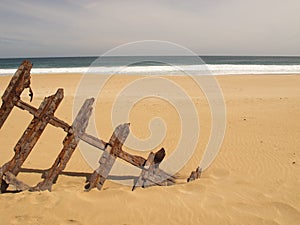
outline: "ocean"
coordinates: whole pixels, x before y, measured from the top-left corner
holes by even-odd
[[[148,74],[175,75],[182,71],[195,74],[204,75],[211,74],[215,75],[238,74],[300,74],[300,57],[259,56],[201,56],[197,57],[189,56],[110,56],[108,57],[52,57],[28,58],[33,64],[32,74],[70,73],[83,73],[93,71],[102,74],[120,73],[121,74]],[[24,58],[0,58],[0,75],[12,75],[16,70]]]

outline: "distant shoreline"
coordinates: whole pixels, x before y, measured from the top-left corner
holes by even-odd
[[[28,58],[33,64],[32,73],[37,74],[70,73],[94,73],[107,74],[150,75],[178,75],[182,74],[205,75],[222,75],[245,74],[300,74],[300,57],[279,57],[269,56],[265,57],[261,56],[203,56],[199,57],[195,56],[111,56],[108,57],[62,57],[40,58]],[[0,59],[0,75],[8,75],[13,74],[23,60],[20,58],[10,59]]]

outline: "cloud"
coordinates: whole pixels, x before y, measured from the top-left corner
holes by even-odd
[[[15,44],[21,43],[24,41],[22,40],[14,39],[12,38],[0,37],[0,45],[2,44],[6,45]]]
[[[98,1],[73,1],[67,0],[57,1],[22,1],[8,0],[1,3],[0,14],[1,33],[7,40],[1,40],[2,49],[0,53],[2,57],[13,55],[43,56],[70,55],[99,55],[113,47],[128,42],[146,39],[154,39],[170,41],[183,45],[200,54],[234,54],[271,55],[275,54],[288,55],[300,55],[300,32],[298,28],[300,3],[295,0],[280,1],[262,0],[245,1],[231,0],[204,0],[198,1],[194,0],[188,1],[171,0],[161,1],[156,0],[152,1],[135,0],[123,1],[110,1],[106,0]],[[14,47],[15,43],[19,48]],[[15,40],[25,40],[19,42]]]

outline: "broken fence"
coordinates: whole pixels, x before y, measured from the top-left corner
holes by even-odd
[[[63,89],[58,89],[55,94],[44,98],[38,109],[21,100],[21,95],[25,88],[29,88],[30,102],[34,96],[30,84],[30,72],[32,65],[31,61],[25,60],[20,66],[12,78],[2,97],[2,104],[0,110],[0,130],[14,107],[17,107],[28,112],[33,115],[33,118],[14,148],[15,153],[12,159],[0,167],[0,177],[1,193],[6,192],[9,185],[13,185],[19,191],[27,190],[32,191],[42,191],[47,190],[51,191],[52,185],[55,184],[59,176],[65,168],[80,141],[83,141],[103,151],[99,161],[99,167],[88,176],[84,191],[89,191],[94,188],[101,190],[116,160],[121,159],[132,165],[141,169],[141,173],[134,183],[132,190],[139,186],[144,187],[152,185],[171,185],[175,183],[175,178],[158,167],[166,155],[163,148],[155,153],[151,152],[146,160],[140,156],[130,154],[123,150],[122,147],[129,133],[129,123],[119,125],[114,131],[108,143],[86,133],[86,129],[93,109],[94,98],[86,99],[71,125],[58,118],[54,115],[64,96]],[[63,143],[63,148],[55,160],[52,166],[42,174],[42,181],[32,187],[17,179],[17,175],[20,173],[23,164],[33,149],[48,124],[63,129],[66,133]],[[192,172],[188,180],[189,181],[199,178],[202,170],[198,168]]]

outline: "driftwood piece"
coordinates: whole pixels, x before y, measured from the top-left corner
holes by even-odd
[[[30,94],[31,100],[33,95],[32,91],[30,87],[30,71],[32,67],[32,65],[29,60],[25,60],[19,67],[15,74],[13,76],[11,80],[2,97],[2,104],[0,110],[0,130],[3,125],[5,121],[14,107],[15,102],[19,100],[21,94],[25,88],[29,88],[30,92]]]
[[[56,181],[59,175],[65,168],[80,140],[79,136],[83,134],[88,126],[88,122],[92,112],[92,106],[94,102],[94,98],[86,100],[81,108],[74,121],[72,125],[73,133],[68,133],[64,140],[63,144],[64,146],[51,168],[46,172],[43,175],[44,180],[38,184],[34,187],[29,190],[31,191],[42,191],[47,190],[51,191],[52,186]]]
[[[85,133],[83,134],[79,137],[82,141],[83,141],[101,150],[105,150],[105,145],[106,147],[107,143],[91,135]]]
[[[142,168],[146,160],[143,157],[135,155],[132,155],[120,149],[118,157],[131,164],[137,167]],[[105,145],[106,147],[108,143],[104,142],[104,141],[97,138],[91,135],[86,134],[82,134],[80,137],[81,140],[101,150],[105,150]]]
[[[4,174],[3,178],[6,183],[6,184],[10,184],[14,186],[17,191],[22,191],[27,190],[31,187],[30,186],[21,181],[17,179],[15,175],[8,171]]]
[[[137,187],[139,186],[144,187],[143,188],[154,184],[159,185],[166,185],[173,184],[174,182],[173,177],[169,176],[168,176],[159,169],[159,165],[162,161],[166,155],[165,152],[164,147],[154,154],[152,151],[149,155],[144,165],[141,173],[139,177],[134,185],[132,189],[132,191]]]
[[[146,180],[146,179],[148,176],[150,166],[153,165],[154,161],[155,154],[152,152],[151,151],[147,159],[140,175],[133,187],[132,190],[133,191],[136,187],[140,186],[144,188],[144,184]]]
[[[17,176],[24,162],[37,142],[39,138],[49,122],[50,118],[54,113],[58,107],[63,98],[63,89],[58,89],[58,91],[53,95],[45,98],[41,104],[38,110],[36,111],[33,119],[19,140],[14,149],[15,153],[14,157],[8,162],[2,166],[2,173],[0,174],[1,190],[7,188],[7,184],[2,180],[3,174],[9,171],[14,175]]]
[[[72,133],[72,127],[70,125],[54,116],[53,114],[51,117],[50,115],[50,119],[49,123],[54,126],[60,128],[62,128],[65,132],[69,132]],[[19,100],[15,103],[15,107],[16,106],[21,109],[24,110],[28,111],[30,114],[35,115],[35,114],[38,109],[37,109],[34,107],[25,102],[21,101],[23,100]]]
[[[118,126],[111,137],[109,142],[106,146],[104,151],[99,161],[100,165],[91,175],[88,180],[88,182],[85,186],[85,191],[89,191],[94,188],[97,187],[98,190],[102,190],[101,189],[110,172],[115,161],[119,154],[122,150],[122,146],[124,143],[129,134],[129,123],[127,123]]]
[[[195,170],[197,171],[192,171],[191,174],[187,180],[187,182],[190,182],[200,178],[202,172],[202,168],[199,167]]]
[[[166,155],[165,150],[166,149],[162,148],[157,152],[155,154],[154,160],[154,164],[156,164],[158,168],[159,163],[160,164],[162,162]]]
[[[175,177],[171,175],[170,175],[162,170],[157,166],[155,170],[155,173],[149,174],[149,180],[145,183],[148,183],[152,181],[152,183],[158,182],[158,185],[173,185],[175,182]],[[146,158],[145,160],[142,156],[132,155],[120,149],[118,157],[119,158],[139,168],[143,169],[146,162]],[[97,138],[87,134],[83,134],[80,138],[80,139],[93,146],[101,150],[105,149],[105,147],[107,143]],[[162,149],[155,154],[155,158],[154,160],[157,165],[162,161],[165,156],[165,151]],[[149,183],[148,186],[150,185]]]
[[[120,149],[118,157],[119,158],[139,168],[143,169],[146,162],[146,158],[145,160],[142,156],[132,155]],[[80,135],[80,139],[93,146],[101,150],[104,150],[107,143],[97,138],[87,134]],[[156,173],[149,176],[153,180],[165,180],[169,186],[175,183],[175,178],[162,170],[160,168],[156,168]],[[155,154],[156,155],[156,159],[155,163],[158,164],[158,159],[165,155],[165,152],[160,151]]]

